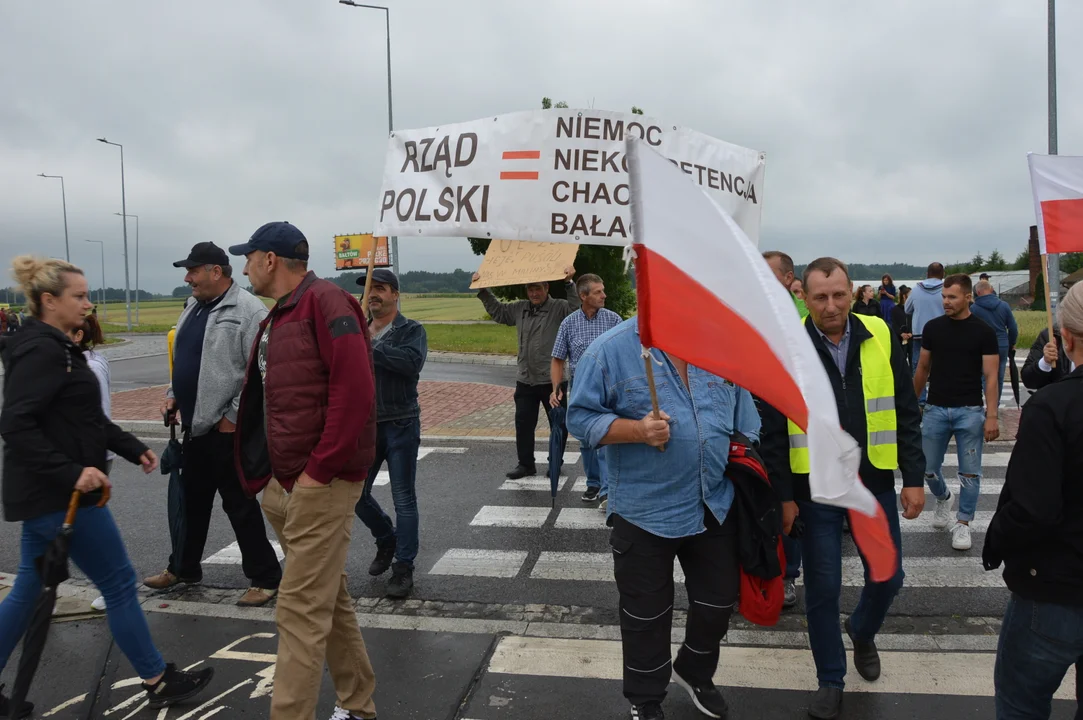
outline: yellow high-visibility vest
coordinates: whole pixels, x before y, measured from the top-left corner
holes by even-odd
[[[173,369],[173,351],[176,332],[176,327],[174,326],[167,334],[168,357],[170,381],[171,381]]]
[[[891,347],[890,329],[882,319],[874,317],[854,315],[873,336],[861,343],[860,354],[862,384],[867,426],[867,453],[874,467],[892,471],[898,467],[897,433],[897,422],[895,402],[895,381],[890,359]],[[807,435],[791,421],[788,421],[790,463],[792,472],[802,474],[810,473],[810,465]]]

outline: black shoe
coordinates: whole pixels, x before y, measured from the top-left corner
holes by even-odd
[[[404,563],[394,563],[392,567],[393,572],[392,577],[388,584],[386,592],[386,597],[394,599],[405,599],[410,593],[413,586],[413,568]]]
[[[789,609],[795,607],[797,603],[797,597],[794,579],[784,579],[784,598],[782,606],[785,609]]]
[[[843,693],[843,689],[828,687],[820,687],[813,695],[808,710],[808,715],[819,720],[832,720],[838,717],[841,708]]]
[[[728,718],[728,706],[721,693],[713,683],[709,681],[704,686],[696,687],[684,679],[674,666],[673,678],[676,683],[687,691],[697,709],[706,716],[713,718]]]
[[[536,475],[536,466],[527,466],[519,465],[512,470],[505,474],[508,479],[515,480]]]
[[[600,492],[600,488],[588,487],[580,499],[584,502],[592,502],[598,500]]]
[[[378,547],[377,554],[372,562],[368,571],[371,576],[377,576],[381,575],[388,570],[393,561],[396,549],[396,541],[393,539],[390,545],[385,547]]]
[[[19,712],[14,712],[10,701],[8,697],[4,695],[2,691],[4,686],[0,684],[0,719],[7,720],[21,720],[29,717],[33,714],[34,706],[32,703],[24,701],[21,706]]]
[[[648,702],[638,705],[633,705],[630,712],[632,720],[664,720],[664,714],[661,707],[661,703],[657,702]]]
[[[185,701],[194,697],[204,690],[213,678],[214,672],[213,668],[208,667],[200,670],[191,672],[178,670],[173,663],[169,663],[162,678],[153,686],[142,682],[142,688],[146,691],[148,704],[152,708],[161,708],[169,706]]]
[[[844,625],[847,633],[850,638],[854,648],[854,664],[860,676],[867,681],[875,681],[881,676],[881,664],[879,655],[874,641],[860,642],[854,638],[851,625],[850,618],[846,618]]]

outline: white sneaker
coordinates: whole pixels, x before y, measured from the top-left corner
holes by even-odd
[[[103,613],[106,609],[106,603],[103,596],[100,596],[91,603],[91,607],[95,610]]]
[[[932,524],[935,529],[945,529],[952,523],[952,507],[954,499],[954,494],[949,491],[948,497],[944,500],[936,499],[935,506],[935,512]]]
[[[343,708],[336,706],[330,720],[362,720],[360,717],[353,714],[349,711]]]
[[[971,549],[972,545],[970,527],[966,524],[959,522],[953,528],[951,532],[952,536],[952,546],[954,550],[963,551]]]

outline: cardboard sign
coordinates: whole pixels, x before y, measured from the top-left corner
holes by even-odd
[[[344,235],[335,236],[334,241],[336,270],[357,269],[367,269],[373,238],[372,233],[366,234]],[[376,238],[378,242],[374,267],[390,267],[391,263],[389,259],[388,238],[384,236]]]
[[[417,130],[394,131],[390,138],[374,232],[385,235],[477,237],[619,246],[630,245],[632,232],[625,137],[636,136],[669,159],[736,221],[754,243],[758,243],[766,154],[711,138],[694,130],[666,124],[644,116],[587,109],[554,109],[513,113],[474,121]]]
[[[560,280],[566,277],[565,268],[573,265],[579,246],[575,244],[502,240],[494,240],[490,244],[479,270],[480,279],[470,285],[470,289],[515,285]]]

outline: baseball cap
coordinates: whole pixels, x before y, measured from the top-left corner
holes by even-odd
[[[397,277],[393,271],[385,268],[378,268],[373,270],[372,275],[372,282],[377,283],[386,284],[396,291],[399,291],[399,282]],[[366,274],[357,278],[357,284],[363,287],[366,283]]]
[[[307,242],[306,238],[300,230],[288,222],[283,221],[269,222],[257,229],[246,243],[229,247],[229,254],[241,256],[257,251],[274,252],[278,257],[302,260],[308,260],[308,252],[296,252],[295,247],[302,242]]]
[[[186,259],[174,262],[173,266],[177,268],[193,268],[208,265],[229,266],[230,262],[226,253],[212,242],[201,242],[194,245],[189,255]]]

